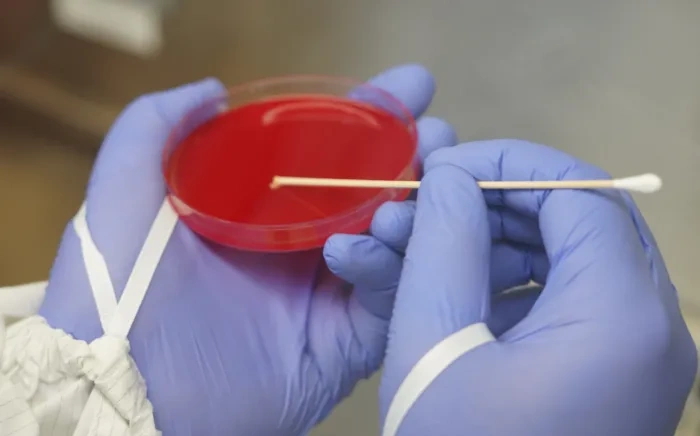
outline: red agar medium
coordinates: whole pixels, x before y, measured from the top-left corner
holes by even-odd
[[[413,163],[416,150],[415,126],[382,107],[354,99],[324,95],[301,95],[297,94],[260,100],[229,109],[197,127],[171,150],[164,167],[172,202],[182,219],[192,230],[217,243],[245,250],[275,252],[304,250],[322,246],[332,233],[360,233],[368,228],[375,210],[385,201],[406,199],[409,190],[352,188],[302,187],[289,186],[271,190],[270,185],[274,175],[321,178],[414,180],[417,172]]]

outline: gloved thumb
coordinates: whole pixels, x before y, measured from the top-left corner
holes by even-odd
[[[87,222],[91,238],[104,258],[114,290],[120,296],[149,230],[166,194],[166,187],[161,167],[163,150],[175,127],[205,101],[226,95],[224,86],[214,78],[138,98],[123,111],[104,140],[91,176],[86,198]],[[59,326],[77,338],[91,340],[101,335],[102,331],[82,259],[81,244],[72,224],[66,230],[51,275],[45,298],[40,312],[51,325]]]
[[[192,121],[189,114],[205,102],[225,95],[225,88],[217,79],[207,79],[202,81],[166,91],[140,97],[127,107],[117,120],[105,139],[94,167],[87,194],[87,220],[94,240],[112,269],[114,285],[117,292],[121,291],[153,221],[165,197],[166,188],[162,171],[163,150],[167,142],[171,139],[176,126],[183,127],[188,123],[191,130],[208,117]],[[211,110],[210,117],[216,113]]]
[[[489,272],[491,241],[486,204],[482,194],[474,179],[465,171],[455,166],[444,164],[436,166],[426,166],[431,169],[424,176],[418,194],[413,232],[408,245],[392,319],[389,352],[396,351],[407,365],[412,365],[432,347],[450,335],[470,325],[486,321],[488,316],[490,288]]]

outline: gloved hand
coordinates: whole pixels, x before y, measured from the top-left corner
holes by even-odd
[[[132,355],[146,381],[158,428],[166,435],[304,435],[350,393],[357,381],[375,372],[383,358],[394,293],[401,267],[401,256],[379,241],[396,239],[393,209],[388,208],[374,216],[374,236],[339,235],[327,241],[325,256],[336,271],[355,286],[350,295],[346,284],[328,271],[320,250],[293,254],[255,254],[229,250],[204,242],[183,225],[178,224],[153,278],[151,285],[129,336]],[[191,109],[224,90],[217,80],[206,81],[138,99],[120,117],[104,141],[87,191],[87,222],[96,245],[103,254],[116,290],[121,292],[166,192],[161,171],[161,152],[171,128]],[[89,341],[102,334],[74,230],[68,226],[51,274],[45,302],[40,312],[53,327],[63,329],[75,337]],[[434,92],[433,79],[424,68],[410,65],[389,70],[373,79],[371,83],[394,94],[418,117],[427,109]],[[419,120],[420,154],[425,155],[435,148],[456,144],[454,131],[443,121],[428,117]]]
[[[680,312],[677,294],[653,237],[634,203],[626,193],[564,190],[556,191],[480,191],[475,180],[548,180],[605,178],[607,174],[556,150],[520,141],[499,140],[464,144],[437,152],[428,157],[416,205],[403,204],[406,217],[415,209],[412,235],[395,242],[397,249],[407,248],[392,320],[380,392],[381,412],[385,425],[384,435],[491,435],[650,436],[673,435],[697,370],[696,350]],[[503,294],[503,290],[532,281],[544,285],[541,292]],[[391,430],[401,419],[401,410],[408,410],[396,433]],[[429,350],[435,360],[426,359],[413,368]],[[454,361],[440,374],[440,362]],[[405,378],[408,382],[395,396]],[[418,399],[410,406],[412,394]]]

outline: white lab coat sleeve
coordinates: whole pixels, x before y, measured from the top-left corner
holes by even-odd
[[[0,289],[0,425],[0,436],[146,436],[159,435],[154,423],[152,406],[146,397],[146,388],[135,364],[128,354],[128,342],[122,338],[104,336],[89,344],[75,339],[62,331],[53,329],[36,313],[44,295],[45,282]]]
[[[11,288],[0,288],[0,436],[160,436],[155,426],[152,406],[146,395],[146,385],[129,353],[128,334],[165,248],[178,220],[177,215],[165,198],[118,302],[105,259],[91,236],[87,220],[87,208],[84,203],[73,221],[73,228],[81,244],[82,259],[105,335],[90,343],[75,339],[65,332],[52,328],[37,313],[44,296],[46,283],[37,283]]]

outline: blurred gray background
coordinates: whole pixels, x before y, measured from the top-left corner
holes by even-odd
[[[143,58],[70,34],[53,25],[45,0],[0,0],[0,199],[4,205],[0,225],[0,285],[45,278],[64,225],[78,208],[93,157],[103,134],[122,106],[140,94],[213,75],[231,84],[255,78],[290,73],[325,73],[364,78],[396,63],[419,62],[433,69],[439,90],[431,112],[454,123],[463,141],[499,137],[516,137],[555,146],[601,166],[619,176],[651,171],[662,174],[666,188],[659,194],[638,200],[657,237],[682,297],[689,324],[695,329],[700,308],[700,269],[692,258],[700,240],[700,183],[692,179],[700,163],[700,3],[696,0],[276,0],[185,0],[168,2],[164,19],[164,46],[153,57]],[[312,436],[336,436],[378,433],[375,380],[362,385]],[[695,434],[694,397],[679,435]]]

